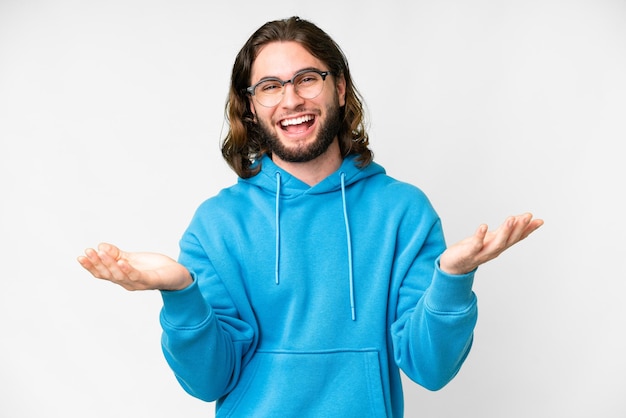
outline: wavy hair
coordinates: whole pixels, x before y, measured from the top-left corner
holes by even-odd
[[[230,88],[225,110],[229,128],[221,146],[222,155],[232,169],[242,178],[248,178],[257,174],[261,167],[258,163],[263,155],[270,153],[252,113],[246,89],[251,83],[252,65],[262,47],[271,42],[296,41],[315,57],[327,65],[331,73],[337,76],[343,75],[346,83],[345,104],[340,111],[341,124],[338,134],[340,150],[344,157],[351,154],[358,155],[357,160],[360,167],[368,165],[373,160],[373,154],[369,147],[369,139],[366,131],[363,101],[351,78],[347,60],[340,48],[329,35],[313,23],[295,16],[287,19],[267,22],[251,35],[236,57],[233,67]]]

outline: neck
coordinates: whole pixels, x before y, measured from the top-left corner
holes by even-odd
[[[272,159],[275,164],[300,180],[312,187],[336,171],[341,165],[343,160],[341,156],[337,139],[335,139],[325,152],[318,157],[310,161],[304,162],[291,162],[280,159],[277,155],[272,155]]]

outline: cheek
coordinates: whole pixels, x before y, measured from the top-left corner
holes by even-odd
[[[255,120],[257,121],[261,120],[265,122],[266,125],[271,125],[272,109],[270,108],[266,108],[261,106],[255,107],[253,100],[249,100],[249,104],[250,110],[253,115]]]
[[[267,110],[268,109],[257,108],[258,112],[254,113],[256,121],[264,126],[268,129],[270,129],[275,125],[272,119],[272,113]]]

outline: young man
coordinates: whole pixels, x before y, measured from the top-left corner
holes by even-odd
[[[161,289],[164,304],[161,315],[163,352],[180,383],[189,394],[207,401],[217,400],[217,417],[402,417],[403,405],[400,368],[416,383],[434,391],[441,388],[457,374],[470,349],[477,317],[476,298],[471,288],[476,267],[494,258],[538,228],[543,222],[527,214],[509,218],[493,233],[483,224],[474,235],[446,249],[440,221],[425,195],[415,187],[388,177],[382,167],[373,162],[364,126],[362,105],[341,50],[327,34],[311,23],[295,17],[267,23],[251,36],[235,59],[227,109],[230,129],[222,147],[224,157],[239,176],[238,183],[201,204],[182,239],[179,263],[160,254],[123,252],[109,243],[87,251],[78,261],[95,276],[131,289]]]

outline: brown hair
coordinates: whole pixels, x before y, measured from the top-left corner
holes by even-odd
[[[252,114],[246,90],[250,83],[252,65],[262,47],[268,43],[280,41],[294,41],[299,43],[316,58],[328,65],[330,72],[336,76],[343,76],[346,82],[345,105],[341,109],[341,125],[338,134],[340,148],[342,155],[357,154],[359,166],[364,167],[372,161],[373,155],[368,146],[369,141],[365,126],[363,103],[360,95],[352,81],[346,57],[336,43],[322,30],[314,24],[298,17],[292,17],[288,19],[267,22],[253,33],[237,55],[233,67],[228,100],[225,111],[229,126],[228,132],[222,143],[222,155],[232,169],[242,178],[253,177],[260,169],[260,164],[254,164],[265,154],[269,152]]]

